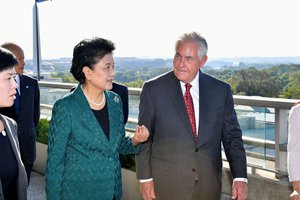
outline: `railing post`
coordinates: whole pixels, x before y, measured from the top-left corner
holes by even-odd
[[[282,147],[286,146],[288,139],[288,113],[289,111],[285,109],[275,108],[275,169],[279,172],[277,173],[276,174],[276,178],[281,178],[287,175],[287,152]]]

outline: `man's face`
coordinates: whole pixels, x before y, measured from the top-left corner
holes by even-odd
[[[195,77],[199,69],[203,67],[207,59],[207,56],[205,55],[201,58],[200,59],[198,54],[199,48],[197,44],[193,42],[179,42],[177,46],[175,55],[173,60],[174,72],[175,76],[181,81],[185,83],[190,83]]]
[[[24,70],[25,63],[24,59],[25,59],[23,50],[19,48],[12,48],[14,49],[10,49],[10,50],[15,56],[18,62],[18,64],[14,66],[15,72],[18,74],[23,74]]]

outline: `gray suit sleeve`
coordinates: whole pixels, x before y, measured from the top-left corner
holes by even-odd
[[[236,113],[234,109],[234,103],[232,93],[229,85],[228,88],[226,104],[224,120],[223,129],[222,140],[227,159],[228,159],[233,177],[234,178],[247,178],[247,169],[245,149],[244,148],[242,138],[242,134],[237,118]]]
[[[137,178],[140,179],[145,179],[152,178],[151,165],[151,152],[153,140],[154,132],[154,128],[153,126],[155,118],[153,105],[151,99],[151,94],[147,83],[145,84],[144,84],[142,92],[140,96],[139,113],[139,125],[145,125],[148,129],[150,134],[148,139],[144,144],[143,142],[141,150],[140,152],[136,157]]]

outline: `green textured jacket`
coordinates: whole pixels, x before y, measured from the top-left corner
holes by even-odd
[[[83,200],[112,200],[115,195],[116,200],[121,199],[122,191],[121,169],[119,161],[119,153],[123,154],[138,153],[141,146],[133,147],[130,137],[125,137],[125,133],[123,121],[122,102],[119,96],[112,92],[108,91],[105,92],[107,102],[109,117],[110,140],[107,139],[102,129],[94,115],[82,91],[79,84],[75,90],[55,103],[53,110],[49,134],[48,151],[48,155],[46,165],[46,198],[49,200],[61,200],[65,199],[70,200],[78,199]]]

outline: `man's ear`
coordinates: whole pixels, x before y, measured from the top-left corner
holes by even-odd
[[[200,61],[200,70],[203,66],[204,67],[205,64],[208,58],[208,57],[209,56],[206,55],[202,56],[202,57]]]

